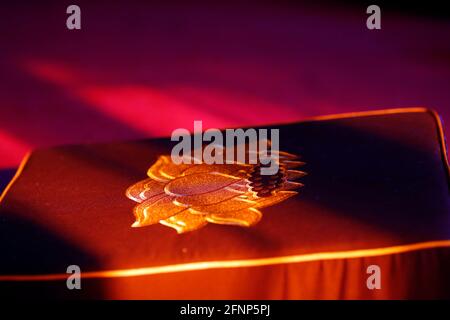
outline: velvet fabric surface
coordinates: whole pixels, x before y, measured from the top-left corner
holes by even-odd
[[[448,166],[438,119],[434,113],[423,108],[406,111],[390,111],[330,118],[276,126],[280,131],[280,149],[300,156],[308,175],[300,180],[305,186],[299,194],[273,206],[262,209],[263,219],[252,228],[211,224],[197,231],[179,235],[173,230],[161,225],[132,229],[134,202],[125,197],[125,190],[132,184],[145,178],[147,170],[161,154],[169,154],[173,143],[168,139],[144,140],[103,144],[75,145],[33,151],[7,190],[0,204],[0,296],[5,297],[24,296],[39,293],[39,297],[82,298],[222,299],[364,299],[450,298],[448,270],[450,266],[450,219]],[[66,290],[67,266],[76,264],[81,267],[83,290]],[[379,265],[382,273],[382,287],[378,290],[369,290],[366,285],[367,267],[374,264]]]

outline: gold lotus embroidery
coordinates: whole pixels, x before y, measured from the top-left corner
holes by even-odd
[[[277,175],[261,175],[261,163],[256,165],[235,163],[231,164],[174,164],[169,155],[162,155],[150,168],[147,173],[149,178],[141,181],[133,185],[126,190],[126,196],[139,203],[134,208],[135,221],[131,227],[141,227],[159,223],[175,229],[178,233],[182,233],[199,229],[210,223],[242,226],[249,227],[260,221],[262,214],[259,209],[273,205],[297,194],[296,190],[304,185],[300,183],[292,181],[304,176],[305,172],[293,169],[305,164],[299,160],[297,156],[284,152],[279,152],[279,169]]]

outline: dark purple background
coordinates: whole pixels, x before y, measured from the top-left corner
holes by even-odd
[[[192,128],[193,120],[203,120],[205,127],[249,126],[272,123],[298,121],[311,116],[397,107],[426,106],[438,111],[448,125],[450,121],[450,23],[447,15],[435,16],[421,13],[421,9],[411,10],[382,6],[382,30],[371,31],[366,28],[366,5],[325,2],[320,5],[266,3],[257,5],[193,3],[164,5],[141,2],[76,2],[82,9],[82,31],[68,31],[65,24],[67,3],[61,1],[54,4],[37,2],[2,5],[0,12],[0,168],[15,168],[26,152],[33,148],[72,143],[100,142],[169,135],[176,127]]]

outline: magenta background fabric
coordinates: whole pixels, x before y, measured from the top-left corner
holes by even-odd
[[[26,152],[33,148],[66,144],[115,141],[128,139],[167,136],[177,127],[192,129],[192,120],[203,120],[204,127],[252,126],[262,124],[297,121],[310,116],[396,107],[427,106],[439,112],[447,129],[450,117],[450,23],[446,19],[414,14],[382,6],[382,31],[369,31],[366,27],[366,6],[354,4],[337,4],[328,1],[315,5],[293,3],[251,4],[198,2],[188,5],[181,2],[169,5],[132,1],[104,2],[78,1],[82,14],[82,30],[70,31],[66,29],[66,3],[27,2],[2,4],[0,24],[0,168],[16,167]]]

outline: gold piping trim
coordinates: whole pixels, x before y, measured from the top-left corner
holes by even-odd
[[[407,113],[413,113],[428,112],[431,110],[423,107],[410,107],[408,108],[395,108],[379,110],[362,111],[356,112],[351,112],[335,114],[326,115],[318,116],[314,116],[301,121],[301,122],[312,121],[318,121],[334,119],[349,118],[359,117],[364,116],[370,116],[390,114]]]
[[[438,132],[438,136],[440,144],[443,161],[445,164],[446,171],[449,182],[450,182],[450,169],[448,159],[448,153],[445,139],[444,130],[441,122],[438,113],[433,110],[428,110],[434,118],[438,128],[437,127]]]
[[[82,272],[81,276],[85,279],[100,278],[109,278],[130,277],[182,272],[193,271],[229,268],[256,267],[261,266],[298,263],[342,259],[348,259],[389,255],[403,253],[420,250],[438,248],[450,247],[450,240],[443,240],[388,247],[346,251],[316,253],[255,259],[212,261],[198,262],[158,266],[140,268],[109,270],[102,271]],[[4,275],[0,276],[0,281],[46,281],[65,280],[72,274],[44,274],[42,275]]]
[[[9,190],[15,182],[18,179],[22,172],[31,155],[31,152],[28,152],[24,157],[21,162],[18,168],[10,182],[7,185],[3,191],[0,196],[0,202],[3,200]]]

